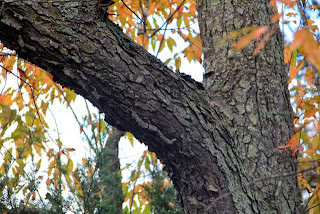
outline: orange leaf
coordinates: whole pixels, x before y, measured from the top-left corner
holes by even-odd
[[[181,58],[179,57],[175,59],[175,65],[177,70],[179,70],[181,65]]]
[[[86,159],[84,158],[82,158],[82,165],[85,166],[86,166]]]
[[[306,80],[306,81],[310,87],[312,87],[314,83],[314,77],[313,70],[309,68],[306,69],[306,74],[305,72],[304,76]]]
[[[298,66],[299,67],[292,67],[289,72],[289,80],[287,81],[291,82],[294,77],[296,77],[296,76],[298,73],[302,68],[304,64],[303,61],[301,61]]]
[[[4,61],[3,63],[3,67],[4,67],[9,70],[12,70],[13,68],[14,63],[15,65],[16,60],[16,56],[7,56]]]
[[[46,184],[48,187],[51,183],[51,180],[48,178],[47,177]]]
[[[311,30],[314,31],[319,30],[317,25],[313,25],[314,23],[314,21],[310,19],[307,19],[308,24]]]
[[[280,2],[284,3],[286,6],[293,7],[295,6],[297,2],[294,0],[277,0]]]
[[[290,148],[290,145],[287,145],[283,146],[278,146],[279,151],[280,150],[283,150],[287,148]]]
[[[267,32],[268,31],[268,27],[267,26],[264,26],[260,27],[257,29],[253,31],[254,37],[257,39],[259,39],[261,35]]]
[[[295,133],[295,134],[291,136],[292,137],[288,140],[288,144],[284,146],[279,146],[278,149],[282,150],[286,148],[290,148],[292,151],[292,158],[300,149],[300,151],[304,151],[304,150],[303,146],[299,143],[300,141],[300,139],[297,133]]]
[[[292,48],[294,49],[298,48],[305,39],[306,35],[306,31],[303,29],[299,29],[301,30],[297,30],[295,34],[294,40],[292,44]]]
[[[271,37],[278,29],[278,27],[275,27],[271,29],[271,31],[266,34],[261,40],[261,41],[254,50],[253,55],[256,56],[259,52],[265,45],[267,42]],[[262,28],[264,27],[261,27],[260,33],[261,32],[267,32],[268,28],[266,27],[263,29],[261,29]]]
[[[314,66],[319,70],[320,70],[320,48],[319,44],[315,38],[314,39],[314,34],[309,31],[305,29],[303,29],[297,31],[293,42],[293,47],[298,49],[301,54],[306,57],[307,60]]]
[[[276,0],[270,0],[270,4],[269,2],[270,6],[271,6],[275,9],[277,10]]]
[[[289,46],[288,46],[284,48],[284,62],[285,64],[289,64],[291,60],[291,57],[292,53]]]
[[[36,192],[33,192],[32,196],[32,200],[35,200],[36,196]]]
[[[271,19],[272,24],[273,23],[278,22],[280,18],[280,14],[278,13],[276,13]]]
[[[314,117],[317,112],[315,109],[311,109],[307,111],[306,110],[304,117],[305,118],[307,118]]]
[[[254,35],[251,33],[243,37],[239,41],[234,44],[233,43],[233,48],[239,51],[249,45],[250,42],[254,39]]]

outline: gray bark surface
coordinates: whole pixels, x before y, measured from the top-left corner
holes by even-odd
[[[273,175],[280,175],[297,170],[291,162],[289,153],[277,150],[277,146],[286,144],[292,131],[292,111],[288,100],[287,79],[283,64],[281,34],[274,37],[256,58],[251,56],[252,47],[239,53],[232,50],[229,43],[218,48],[219,39],[231,31],[252,24],[270,24],[269,19],[272,12],[268,6],[268,1],[217,1],[199,0],[198,5],[199,19],[205,59],[205,90],[174,73],[157,59],[124,35],[119,27],[109,21],[103,22],[99,19],[93,2],[81,1],[38,3],[31,1],[6,1],[0,15],[0,38],[6,47],[16,50],[19,56],[45,69],[53,75],[55,80],[71,88],[86,98],[107,115],[105,121],[121,130],[130,131],[138,139],[149,147],[165,165],[178,193],[178,197],[185,213],[298,213],[300,200],[296,177],[283,177],[281,186],[277,180],[267,179],[257,183],[253,181]]]

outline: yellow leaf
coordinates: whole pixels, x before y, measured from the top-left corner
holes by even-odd
[[[7,163],[11,160],[12,156],[12,148],[11,148],[7,150],[5,154],[5,163]]]
[[[132,140],[134,140],[134,136],[129,132],[126,132],[126,135],[131,145],[133,146],[134,141]]]
[[[43,149],[39,146],[35,144],[33,144],[33,146],[36,152],[40,157],[41,155],[41,149]]]
[[[177,26],[179,29],[182,23],[182,16],[180,16],[177,20]]]
[[[67,167],[68,173],[72,172],[73,168],[73,162],[70,158],[68,161]]]
[[[151,159],[153,164],[155,164],[157,162],[157,158],[155,153],[152,152],[151,155]]]
[[[39,169],[41,165],[41,158],[37,163],[36,165],[36,169]]]
[[[73,90],[69,90],[67,91],[65,96],[68,103],[70,103],[76,99],[76,94]]]

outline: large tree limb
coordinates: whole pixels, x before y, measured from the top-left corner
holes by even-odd
[[[89,2],[45,3],[31,3],[21,2],[5,3],[2,13],[0,25],[0,39],[8,47],[16,50],[20,56],[52,73],[55,79],[64,85],[72,88],[91,102],[107,115],[106,120],[111,124],[117,127],[131,132],[142,142],[146,143],[165,164],[180,194],[180,199],[190,208],[184,208],[191,213],[199,209],[203,210],[213,196],[227,191],[227,183],[216,159],[224,159],[221,151],[217,150],[221,145],[230,147],[233,143],[220,121],[219,115],[211,108],[207,94],[174,73],[122,33],[121,29],[109,21],[105,23],[98,19],[93,7]],[[229,210],[233,210],[231,197],[222,202],[229,205]],[[196,189],[192,186],[195,182],[203,186]],[[213,181],[217,184],[212,186]],[[211,153],[208,148],[212,149]]]
[[[140,141],[146,143],[164,163],[178,191],[180,200],[186,213],[203,213],[210,204],[210,213],[269,213],[282,212],[288,209],[295,213],[296,207],[288,198],[296,184],[294,179],[278,198],[273,195],[276,188],[275,182],[264,181],[250,186],[251,179],[263,172],[250,169],[245,154],[241,149],[244,142],[234,134],[233,118],[243,118],[247,121],[247,115],[240,115],[237,111],[228,116],[220,104],[226,102],[229,97],[212,103],[207,93],[173,72],[122,33],[121,29],[109,21],[105,22],[100,21],[95,11],[94,2],[74,2],[36,3],[29,1],[24,2],[7,0],[0,15],[0,39],[6,46],[17,51],[20,56],[52,73],[55,79],[64,85],[70,87],[89,100],[105,114],[107,122],[121,129],[132,132]],[[246,144],[262,148],[273,148],[267,152],[274,152],[274,145],[258,143],[259,139],[267,139],[267,134],[260,135],[261,126],[255,126],[248,134],[257,133],[257,138]],[[202,1],[203,19],[213,4],[218,5],[213,1]],[[286,166],[273,169],[275,173],[283,173],[295,168],[288,164]],[[268,167],[265,162],[276,163],[276,158],[269,156],[259,167]],[[273,126],[273,121],[269,125],[268,134],[276,130],[277,126]],[[221,76],[231,73],[228,80],[235,81],[233,72],[224,72]],[[246,97],[253,105],[255,97],[250,94]],[[222,200],[214,200],[223,194],[227,196]],[[240,77],[248,78],[247,74],[243,72]],[[225,96],[218,91],[217,98]],[[251,63],[255,59],[250,58],[247,63]],[[220,113],[213,106],[219,106]],[[213,35],[208,28],[208,36]],[[210,20],[201,22],[210,24]],[[223,60],[231,60],[227,56]],[[232,188],[239,191],[232,192]],[[208,46],[209,53],[212,47]],[[231,94],[232,98],[237,97]],[[254,82],[259,86],[259,82]]]

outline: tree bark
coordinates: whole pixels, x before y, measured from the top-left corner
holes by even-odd
[[[270,20],[273,15],[273,8],[268,4],[270,0],[256,1],[237,1],[229,0],[219,1],[199,0],[198,5],[200,27],[203,44],[205,63],[205,72],[204,85],[212,100],[215,107],[221,111],[228,126],[228,130],[235,142],[233,149],[239,153],[239,162],[243,163],[247,171],[244,175],[244,180],[253,180],[260,177],[270,177],[275,174],[282,174],[287,171],[296,170],[285,154],[277,149],[278,146],[287,144],[288,139],[293,132],[293,114],[289,100],[289,95],[287,83],[287,75],[283,61],[283,40],[279,30],[275,34],[255,58],[252,53],[257,42],[240,52],[235,51],[232,47],[232,42],[227,42],[221,46],[221,39],[232,32],[248,26],[266,26],[270,28],[278,28],[278,23],[272,24]],[[255,189],[254,196],[255,200],[250,202],[252,212],[268,213],[268,210],[275,210],[279,213],[297,213],[293,204],[299,202],[298,190],[295,179],[288,177],[275,180],[268,180],[251,185],[250,189]],[[282,191],[280,195],[275,194],[277,188],[284,188],[284,186],[276,187],[280,181],[288,188],[288,192]],[[246,209],[249,204],[241,203],[236,204],[237,210]],[[241,200],[247,196],[241,194],[233,196]],[[292,198],[297,197],[297,202]],[[277,203],[281,201],[286,203]]]
[[[273,13],[267,1],[198,0],[199,20],[204,49],[206,75],[204,81],[206,90],[174,73],[153,56],[122,33],[121,29],[110,21],[102,22],[98,17],[95,7],[95,2],[77,1],[46,3],[37,3],[30,1],[12,1],[6,0],[0,16],[0,39],[7,47],[16,50],[19,56],[45,69],[53,75],[55,80],[71,88],[86,98],[107,115],[106,121],[122,130],[130,131],[138,139],[149,147],[165,165],[178,193],[178,197],[185,213],[299,213],[300,200],[296,177],[284,177],[280,175],[297,170],[295,164],[291,161],[289,153],[277,150],[277,146],[286,144],[292,131],[292,112],[289,102],[286,79],[282,56],[282,40],[279,34],[271,40],[258,57],[252,57],[251,48],[241,52],[233,51],[229,43],[218,48],[219,39],[235,29],[254,24],[263,24],[270,25],[269,16]],[[281,177],[281,180],[267,179],[271,175]]]

